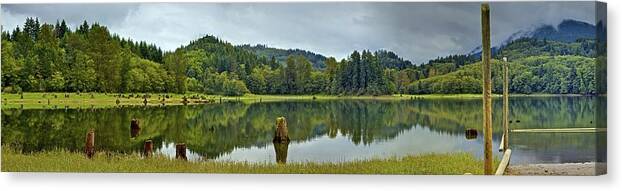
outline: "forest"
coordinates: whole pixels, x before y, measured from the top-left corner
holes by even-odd
[[[27,18],[22,28],[18,27],[11,31],[2,31],[2,91],[8,93],[33,92],[151,92],[155,93],[166,92],[182,93],[189,92],[239,96],[247,93],[260,94],[316,94],[349,95],[424,94],[453,94],[481,92],[479,55],[452,55],[437,58],[421,64],[414,64],[387,50],[354,50],[347,58],[339,60],[303,50],[283,50],[264,46],[234,45],[216,37],[207,35],[173,51],[163,51],[157,45],[121,37],[110,32],[104,25],[84,23],[72,31],[63,20],[55,24],[39,23],[38,18]],[[493,71],[494,92],[501,92],[500,58],[507,57],[510,61],[510,89],[511,93],[586,94],[595,94],[595,44],[593,39],[579,39],[574,42],[565,42],[542,39],[522,38],[500,47],[494,54]]]

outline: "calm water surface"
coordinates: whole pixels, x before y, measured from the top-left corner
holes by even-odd
[[[268,102],[247,104],[241,103],[227,103],[195,106],[129,107],[102,109],[34,109],[28,110],[2,109],[2,145],[10,145],[26,153],[62,148],[73,151],[83,151],[84,138],[88,129],[96,129],[96,150],[125,153],[141,152],[144,140],[152,139],[159,153],[174,157],[176,143],[186,143],[190,160],[246,161],[251,162],[338,162],[431,153],[469,152],[480,158],[483,153],[481,99],[420,99],[405,101],[353,100]],[[511,99],[511,129],[537,128],[605,127],[602,116],[606,115],[606,97],[522,97]],[[512,163],[602,162],[606,160],[606,133],[510,133],[510,145],[513,150]],[[287,144],[272,144],[276,120],[280,116],[286,116],[291,142]],[[501,135],[501,99],[496,99],[494,105],[494,150],[498,148]],[[132,118],[139,119],[142,130],[137,138],[130,138],[130,122]],[[476,138],[467,139],[465,135],[466,128],[476,128],[479,132]]]

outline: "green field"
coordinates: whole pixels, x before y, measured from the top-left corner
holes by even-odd
[[[243,173],[266,174],[278,173],[291,174],[401,174],[424,175],[462,175],[466,173],[477,174],[483,174],[483,162],[466,153],[444,154],[429,154],[387,159],[379,159],[339,163],[298,163],[278,164],[231,162],[221,162],[211,161],[193,162],[169,159],[163,156],[156,156],[146,159],[137,154],[116,154],[100,152],[92,159],[88,159],[81,153],[76,153],[60,150],[50,151],[28,154],[22,154],[10,148],[2,146],[2,172],[121,172],[126,173],[149,172],[174,172],[197,173]]]

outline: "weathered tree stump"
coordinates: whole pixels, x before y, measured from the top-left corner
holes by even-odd
[[[273,142],[278,143],[286,143],[290,141],[288,134],[287,123],[285,117],[280,117],[276,119],[276,123],[277,129],[276,127],[275,135],[273,139]]]
[[[477,138],[478,133],[476,129],[475,129],[470,128],[465,130],[465,136],[467,140],[469,140]]]
[[[86,138],[85,151],[86,157],[90,159],[94,156],[95,152],[95,141],[94,130],[92,129],[87,133]]]
[[[186,145],[183,143],[179,143],[177,144],[176,145],[176,159],[187,160],[186,151]]]
[[[153,152],[153,144],[152,140],[146,140],[144,144],[144,149],[143,153],[145,157],[151,157]]]
[[[131,122],[131,138],[133,138],[137,137],[140,131],[139,121],[136,119],[132,119]]]
[[[287,160],[289,142],[285,142],[287,143],[275,143],[273,144],[274,146],[276,156],[276,160],[277,164],[285,164]]]

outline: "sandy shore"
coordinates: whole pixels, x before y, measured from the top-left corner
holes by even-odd
[[[539,164],[517,165],[513,165],[509,166],[505,173],[507,175],[533,175],[537,176],[548,175],[571,176],[578,176],[601,175],[607,173],[607,163],[592,163],[574,163],[552,164]]]

